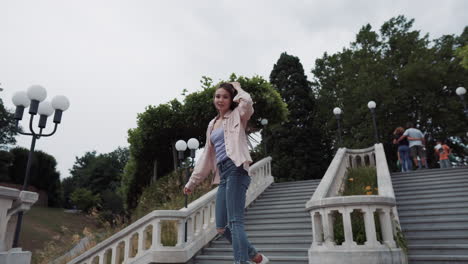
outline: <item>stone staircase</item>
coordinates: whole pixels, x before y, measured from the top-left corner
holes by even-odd
[[[308,250],[312,242],[312,235],[311,218],[309,214],[305,209],[305,203],[311,198],[313,193],[321,180],[309,180],[307,181],[301,181],[281,183],[274,183],[253,203],[247,208],[246,215],[246,229],[249,239],[259,252],[263,253],[270,258],[272,264],[308,264]],[[215,239],[194,258],[194,264],[233,264],[232,248],[226,239],[222,238]]]
[[[409,173],[392,173],[392,178],[402,230],[408,242],[409,252],[409,264],[423,263],[432,264],[443,264],[468,263],[468,168],[455,168],[451,169],[440,169],[422,170]]]

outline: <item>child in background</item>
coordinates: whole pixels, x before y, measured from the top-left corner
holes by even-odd
[[[433,148],[435,148],[435,152],[439,155],[440,167],[441,168],[450,168],[451,166],[451,164],[449,160],[449,156],[451,153],[451,149],[445,144],[444,144],[442,140],[438,140],[437,143],[437,145]]]

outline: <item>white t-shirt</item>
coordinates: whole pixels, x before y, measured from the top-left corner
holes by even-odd
[[[414,138],[424,138],[424,136],[422,132],[418,129],[414,128],[410,128],[406,130],[403,135],[406,136]],[[423,146],[423,144],[421,140],[408,140],[409,142],[409,147],[416,146]]]

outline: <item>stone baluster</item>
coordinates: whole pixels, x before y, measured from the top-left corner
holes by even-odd
[[[366,206],[363,208],[364,212],[364,222],[365,226],[366,240],[365,245],[371,247],[375,247],[379,245],[377,238],[375,222],[374,215],[375,208],[371,208],[370,206]]]
[[[144,232],[145,234],[145,230],[143,227],[142,229],[138,231],[138,248],[137,255],[139,255],[143,254],[144,250],[145,238]]]
[[[340,208],[338,211],[342,214],[343,218],[343,226],[344,230],[345,240],[343,243],[343,245],[349,248],[350,247],[356,246],[356,244],[353,239],[351,216],[352,208],[348,208],[344,207],[346,208]]]
[[[208,205],[203,208],[204,214],[204,222],[203,229],[205,230],[209,228],[210,220],[210,205]]]
[[[193,241],[194,237],[193,219],[193,215],[189,215],[187,219],[187,243],[191,243],[189,242]]]
[[[157,219],[153,221],[152,244],[152,250],[155,250],[161,248],[161,220],[159,219]]]
[[[185,229],[185,222],[181,219],[177,221],[178,229],[177,227],[178,233],[177,238],[177,242],[175,246],[176,247],[184,247],[182,246],[186,243],[185,242],[184,238],[185,239],[184,235]]]
[[[392,248],[396,247],[396,244],[393,237],[393,225],[391,220],[390,209],[391,208],[382,208],[379,214],[380,221],[382,230],[383,242],[387,245]]]
[[[316,246],[322,245],[323,243],[324,242],[322,237],[323,233],[322,217],[318,211],[311,211],[312,224],[313,232],[313,245]]]
[[[325,243],[330,246],[334,246],[335,245],[334,238],[333,224],[333,220],[330,214],[332,212],[325,208],[326,209],[322,209],[322,210],[323,231]]]

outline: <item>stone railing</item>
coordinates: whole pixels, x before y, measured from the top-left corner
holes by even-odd
[[[26,264],[31,262],[31,252],[23,251],[19,248],[11,248],[13,242],[13,238],[16,226],[17,213],[21,211],[27,211],[38,199],[38,194],[33,192],[24,191],[20,191],[16,189],[4,187],[0,187],[0,263],[17,263]]]
[[[394,238],[399,226],[399,221],[396,209],[395,197],[382,143],[366,149],[354,150],[340,148],[311,199],[306,204],[306,208],[310,211],[313,231],[313,242],[309,251],[309,263],[331,264],[336,263],[359,264],[396,264],[407,263],[405,254],[397,245]],[[376,167],[378,188],[379,195],[367,195],[339,196],[343,188],[347,169],[351,167],[359,167],[361,166]],[[366,241],[362,245],[358,244],[353,236],[353,216],[357,214],[357,219],[362,219],[364,223]],[[334,221],[342,217],[344,241],[341,245],[335,244]],[[381,243],[378,240],[377,233],[377,226],[380,226]],[[381,224],[376,224],[375,219]]]
[[[188,261],[203,247],[216,236],[215,217],[215,207],[217,187],[190,204],[185,208],[178,210],[156,210],[145,216],[71,261],[70,264],[79,263],[93,264],[108,263],[184,263]],[[271,158],[267,157],[252,165],[250,169],[252,180],[247,192],[246,207],[261,194],[267,187],[273,183],[273,178],[271,174]],[[174,246],[162,245],[162,230],[175,224],[176,228],[177,238]],[[187,222],[187,239],[185,242],[185,226]]]

